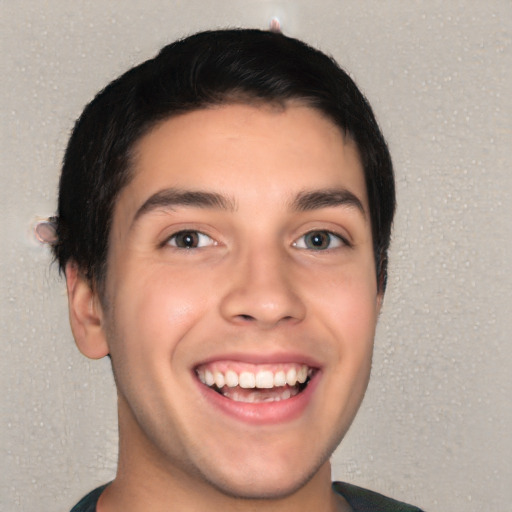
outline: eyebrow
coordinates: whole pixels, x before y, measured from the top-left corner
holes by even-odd
[[[134,216],[132,225],[142,216],[158,209],[167,209],[171,210],[178,206],[201,208],[205,209],[212,208],[235,212],[237,208],[236,203],[233,199],[218,193],[189,190],[182,190],[174,188],[169,188],[157,192],[149,197],[138,209]],[[336,188],[299,192],[289,205],[291,210],[301,212],[311,211],[323,208],[345,206],[358,209],[366,219],[366,212],[360,199],[350,191]]]
[[[233,211],[237,208],[234,201],[227,197],[217,193],[169,188],[157,192],[149,197],[139,208],[134,216],[133,224],[142,216],[152,211],[159,209],[172,209],[177,206],[182,206],[200,208],[206,209],[211,208]]]
[[[305,191],[298,194],[291,203],[291,208],[296,211],[310,211],[330,207],[347,206],[359,210],[366,219],[366,212],[361,200],[353,193],[346,189],[340,188],[335,189],[325,189],[310,191]]]

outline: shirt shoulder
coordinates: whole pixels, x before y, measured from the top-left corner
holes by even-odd
[[[419,508],[387,497],[381,494],[366,489],[342,482],[334,482],[333,487],[334,491],[343,496],[355,512],[423,512]]]
[[[71,510],[71,512],[95,512],[97,502],[101,494],[108,484],[107,484],[93,490],[79,501]]]

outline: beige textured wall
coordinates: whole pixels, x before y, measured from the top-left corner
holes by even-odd
[[[231,26],[267,27],[272,15],[280,16],[286,33],[303,38],[331,53],[351,72],[371,100],[389,141],[396,165],[399,207],[394,235],[389,289],[378,332],[373,380],[359,416],[334,460],[335,477],[370,487],[436,511],[508,511],[512,497],[511,318],[511,228],[512,2],[508,0],[466,1],[370,0],[220,0],[72,1],[6,0],[2,2],[2,100],[0,284],[1,300],[1,511],[66,511],[84,492],[114,476],[116,456],[115,396],[108,362],[87,362],[75,349],[68,326],[64,288],[45,248],[36,244],[29,234],[33,217],[54,212],[59,164],[72,122],[97,90],[129,66],[153,55],[162,44],[198,29]]]

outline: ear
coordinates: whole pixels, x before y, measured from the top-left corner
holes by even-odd
[[[84,355],[92,359],[98,359],[108,355],[109,351],[105,332],[104,315],[98,295],[92,288],[89,282],[82,274],[74,262],[70,262],[66,266],[65,270],[68,298],[70,324],[75,341],[78,348]]]

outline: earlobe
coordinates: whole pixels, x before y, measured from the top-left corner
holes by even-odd
[[[109,351],[105,333],[103,312],[98,295],[92,288],[89,282],[80,272],[77,266],[74,262],[70,262],[66,266],[65,272],[68,297],[69,313],[70,323],[73,335],[78,348],[84,355],[92,359],[98,359],[108,355]]]

